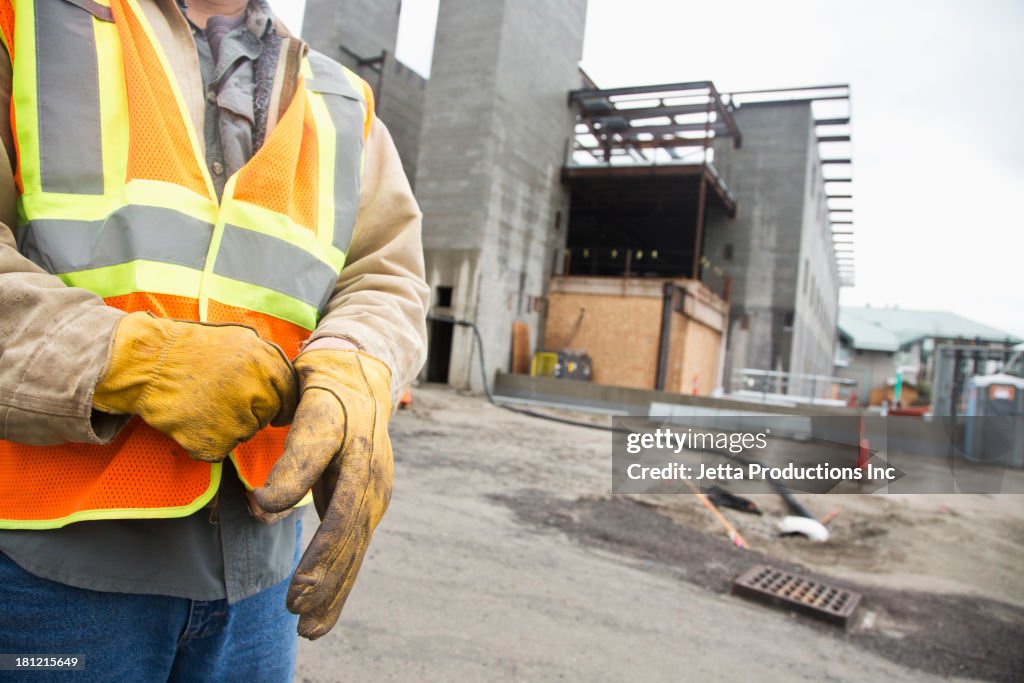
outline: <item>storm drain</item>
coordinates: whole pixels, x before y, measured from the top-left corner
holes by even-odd
[[[732,590],[734,594],[786,608],[845,627],[861,601],[861,594],[796,575],[767,565],[757,565],[734,581]]]

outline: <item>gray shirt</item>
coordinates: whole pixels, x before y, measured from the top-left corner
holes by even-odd
[[[221,488],[213,503],[191,516],[171,519],[86,521],[51,530],[35,531],[0,530],[0,550],[25,569],[38,576],[77,587],[101,591],[164,595],[197,600],[241,600],[281,581],[291,573],[299,514],[295,513],[271,526],[251,517],[241,484],[230,462],[225,462]],[[257,63],[267,41],[274,40],[265,3],[253,1],[243,20],[234,21],[213,17],[204,31],[193,28],[207,98],[204,135],[207,163],[219,195],[228,177],[249,160],[262,137],[257,112],[259,105],[257,73],[273,72],[272,65]]]

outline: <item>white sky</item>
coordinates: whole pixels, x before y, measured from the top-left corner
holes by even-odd
[[[1024,33],[1024,2],[1017,0],[868,0],[827,2],[820,0],[727,0],[695,2],[672,0],[590,0],[582,65],[601,87],[711,79],[721,91],[849,82],[852,92],[856,262],[856,287],[842,290],[841,303],[952,311],[1024,337]],[[404,0],[397,57],[422,73],[428,74],[438,0]],[[302,2],[271,1],[289,26],[301,21]]]

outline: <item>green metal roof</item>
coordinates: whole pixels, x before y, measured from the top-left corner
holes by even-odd
[[[864,350],[894,352],[916,340],[928,337],[950,339],[963,338],[970,341],[979,338],[984,341],[1018,343],[1023,340],[1011,334],[968,319],[953,313],[938,311],[919,311],[894,308],[852,307],[841,307],[837,325],[842,335],[850,340],[854,348]]]

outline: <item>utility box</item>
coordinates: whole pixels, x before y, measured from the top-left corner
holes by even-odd
[[[963,451],[966,458],[972,461],[1019,468],[1024,467],[1024,378],[1003,374],[971,377],[968,383],[968,399]]]

